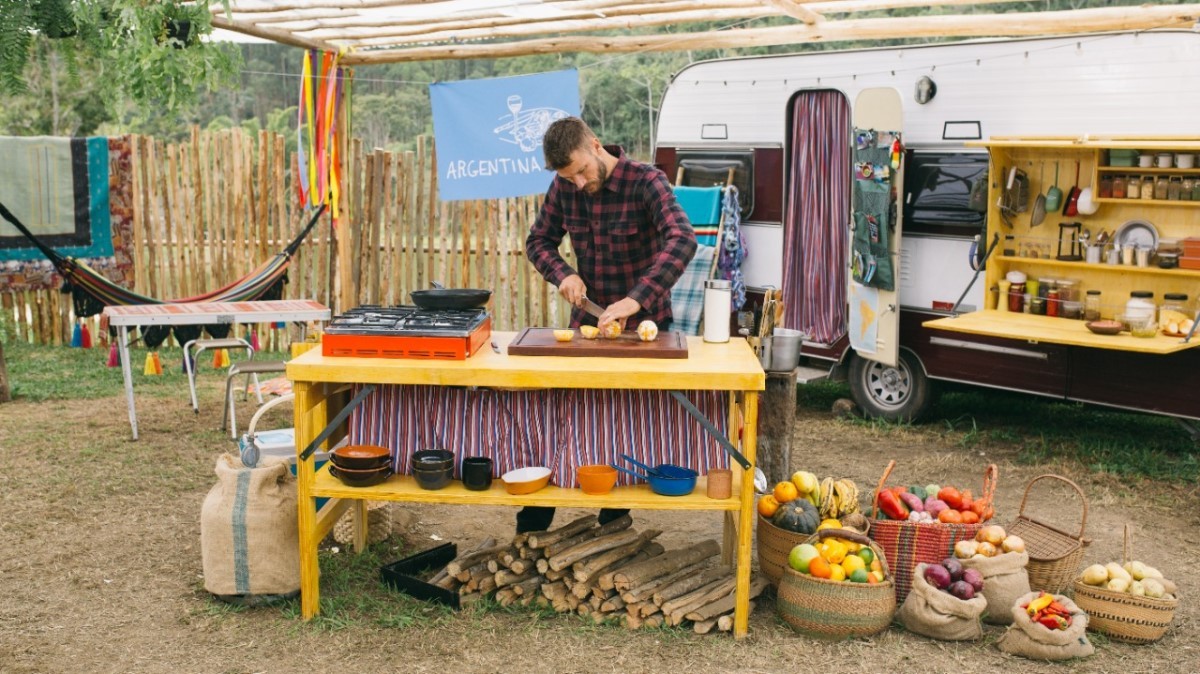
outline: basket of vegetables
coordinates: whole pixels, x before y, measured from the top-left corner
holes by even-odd
[[[757,550],[760,569],[773,585],[778,585],[788,563],[788,556],[794,548],[805,541],[820,528],[831,527],[851,529],[863,534],[870,528],[867,519],[859,512],[857,487],[852,480],[827,478],[819,481],[813,473],[798,471],[791,480],[778,483],[772,492],[760,498],[758,503]]]
[[[1074,600],[1079,607],[1090,615],[1089,629],[1106,634],[1113,640],[1142,644],[1154,642],[1161,638],[1169,628],[1179,603],[1176,585],[1155,568],[1140,561],[1130,560],[1129,528],[1126,524],[1123,564],[1112,562],[1105,565],[1096,564],[1086,568],[1074,583]]]
[[[920,563],[933,564],[953,556],[957,541],[973,539],[994,513],[992,505],[999,472],[994,463],[985,468],[981,498],[975,499],[970,490],[960,490],[952,486],[935,485],[903,487],[887,487],[887,481],[897,463],[893,460],[889,463],[880,479],[873,500],[870,535],[884,550],[894,571],[897,601],[902,603],[911,590],[913,569]]]

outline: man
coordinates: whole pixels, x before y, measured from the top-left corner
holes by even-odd
[[[662,332],[671,329],[670,291],[696,252],[696,237],[664,173],[653,166],[628,159],[618,145],[603,146],[588,125],[575,116],[554,121],[542,139],[546,166],[557,172],[526,241],[527,256],[537,270],[573,307],[570,326],[595,325],[603,331],[610,323],[635,326],[644,319],[653,320]],[[526,507],[518,515],[517,532],[548,529],[555,509]],[[564,235],[569,235],[578,260],[578,270],[571,267],[557,251]],[[599,319],[582,310],[584,299],[590,299],[605,309]],[[607,509],[600,512],[601,524],[623,515],[628,511]]]

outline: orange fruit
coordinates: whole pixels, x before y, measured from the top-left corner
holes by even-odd
[[[765,495],[759,499],[757,506],[757,510],[759,514],[768,519],[774,516],[780,505],[773,495]]]
[[[810,560],[809,565],[809,574],[817,578],[830,579],[833,567],[819,556]]]
[[[876,557],[869,565],[869,569],[872,571],[878,571],[882,574],[883,567],[881,561]]]
[[[799,497],[799,492],[795,484],[790,481],[784,481],[778,483],[775,487],[773,493],[774,498],[780,503],[789,502]]]

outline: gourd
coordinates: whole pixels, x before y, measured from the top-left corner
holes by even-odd
[[[804,499],[798,499],[781,504],[772,519],[773,524],[781,528],[798,533],[811,534],[815,532],[820,521],[819,514],[815,506]]]

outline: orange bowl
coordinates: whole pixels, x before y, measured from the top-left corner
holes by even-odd
[[[580,487],[585,494],[598,495],[609,493],[615,485],[617,477],[617,472],[611,465],[581,465],[577,470],[577,477]]]
[[[528,467],[510,471],[503,474],[500,479],[505,483],[506,490],[509,494],[518,495],[533,493],[543,488],[548,484],[551,474],[550,469],[545,467]]]

